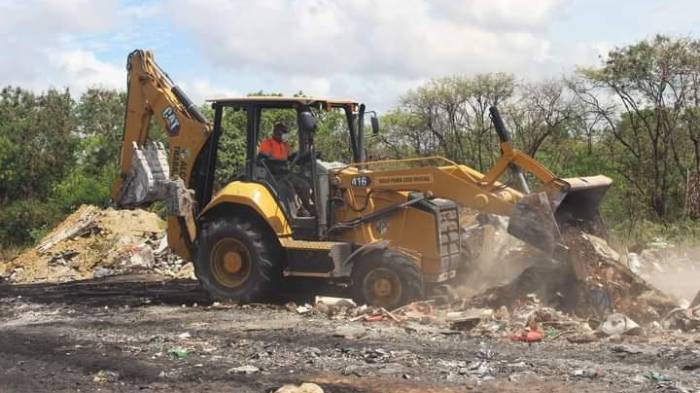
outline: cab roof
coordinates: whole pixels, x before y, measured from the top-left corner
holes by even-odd
[[[272,108],[294,108],[300,105],[317,106],[323,107],[338,108],[349,106],[358,106],[358,101],[347,99],[339,99],[320,97],[298,97],[276,96],[247,96],[245,97],[237,97],[210,99],[206,101],[216,104],[226,106],[239,107],[254,106]]]

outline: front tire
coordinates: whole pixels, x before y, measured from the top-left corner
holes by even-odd
[[[424,288],[422,275],[415,261],[407,256],[396,251],[388,250],[383,252],[377,252],[364,256],[354,264],[351,278],[352,282],[351,290],[355,301],[359,304],[366,304],[374,306],[383,307],[389,311],[409,303],[424,298]]]
[[[278,246],[261,227],[252,222],[237,217],[231,218],[219,219],[208,224],[200,234],[197,254],[195,260],[195,273],[201,284],[215,300],[231,300],[243,303],[265,300],[276,287],[281,277],[281,269],[279,261],[276,257]]]

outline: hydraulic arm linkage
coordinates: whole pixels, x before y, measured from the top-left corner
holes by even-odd
[[[434,197],[449,199],[463,206],[483,212],[509,217],[508,231],[516,237],[548,252],[554,252],[562,248],[560,225],[598,220],[598,208],[603,196],[611,183],[611,179],[604,176],[596,176],[560,179],[536,160],[512,146],[511,139],[496,108],[490,107],[491,117],[500,140],[501,156],[492,168],[483,174],[467,166],[458,164],[441,157],[434,157],[361,163],[355,164],[360,170],[359,174],[347,179],[346,189],[356,189],[351,182],[367,184],[367,192],[386,190],[397,191],[415,191]],[[528,173],[542,185],[538,192],[531,192],[524,173]],[[510,172],[515,188],[498,181],[506,172]],[[397,169],[387,168],[398,164],[404,164]]]
[[[196,227],[194,217],[196,207],[192,182],[192,172],[200,152],[211,135],[211,129],[205,118],[182,91],[156,63],[150,51],[136,50],[127,57],[127,99],[123,142],[120,158],[120,176],[112,187],[112,198],[119,207],[144,206],[156,201],[165,201],[168,211],[168,239],[172,248],[188,248],[196,235]],[[168,153],[162,143],[148,141],[151,123],[154,118],[168,136]]]

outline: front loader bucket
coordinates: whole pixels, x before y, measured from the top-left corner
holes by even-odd
[[[548,253],[552,254],[562,248],[561,239],[561,227],[565,225],[575,225],[598,236],[603,228],[599,228],[599,206],[605,193],[613,181],[605,176],[595,176],[566,179],[560,181],[565,186],[527,195],[517,202],[509,221],[508,232],[515,237]]]
[[[599,206],[608,188],[610,187],[612,180],[605,176],[592,176],[590,177],[568,178],[562,180],[570,185],[569,191],[565,193],[564,197],[558,205],[555,211],[555,217],[559,225],[576,225],[593,234],[598,236],[598,231],[603,229],[595,227],[600,219]]]

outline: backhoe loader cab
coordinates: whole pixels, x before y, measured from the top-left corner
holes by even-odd
[[[459,206],[510,218],[509,233],[552,254],[562,251],[560,226],[598,220],[598,205],[611,181],[605,175],[562,180],[537,161],[514,148],[495,107],[490,110],[501,144],[501,157],[486,174],[439,156],[368,162],[364,153],[365,106],[354,101],[300,97],[250,97],[210,100],[215,113],[212,125],[155,62],[151,51],[136,50],[127,57],[128,92],[120,176],[114,184],[112,196],[118,206],[133,207],[164,200],[168,209],[168,244],[180,257],[194,262],[197,277],[213,297],[246,302],[259,300],[277,291],[283,277],[308,277],[336,283],[350,291],[357,301],[390,309],[419,298],[453,278],[463,261]],[[296,155],[280,162],[258,155],[258,146],[266,130],[262,126],[266,110],[290,110],[294,120]],[[316,150],[315,135],[319,119],[328,111],[342,112],[348,136],[337,143],[347,145],[347,162],[329,162]],[[217,155],[230,154],[218,145],[222,134],[233,131],[246,133],[245,166],[235,178],[216,184]],[[148,142],[150,119],[154,117],[168,133],[168,147]],[[224,130],[223,120],[228,110],[246,114],[243,130]],[[542,188],[530,192],[524,172],[537,179]],[[517,189],[500,181],[508,173],[517,181]],[[370,122],[375,133],[379,127],[375,115]]]
[[[314,138],[318,123],[318,113],[337,111],[344,116],[348,156],[354,161],[363,161],[364,105],[350,100],[336,100],[317,98],[301,97],[254,96],[248,97],[210,100],[214,113],[211,144],[209,148],[213,154],[210,162],[215,163],[217,154],[229,154],[218,149],[218,142],[221,134],[232,131],[222,129],[222,120],[225,111],[241,111],[245,113],[245,165],[237,180],[243,182],[259,184],[267,188],[279,203],[295,238],[306,240],[318,240],[323,238],[328,227],[329,209],[329,170],[334,167],[341,167],[345,164],[324,162],[319,159],[324,154],[315,149]],[[259,153],[260,143],[269,130],[262,129],[262,118],[265,111],[290,112],[295,120],[289,129],[296,129],[289,135],[295,139],[289,141],[294,149],[289,160],[282,161],[266,158]],[[197,199],[199,206],[207,206],[211,200],[213,185],[208,183],[213,181],[214,176],[210,176]],[[307,190],[299,190],[300,184]],[[339,144],[346,144],[342,139]],[[211,172],[216,172],[215,166]]]

